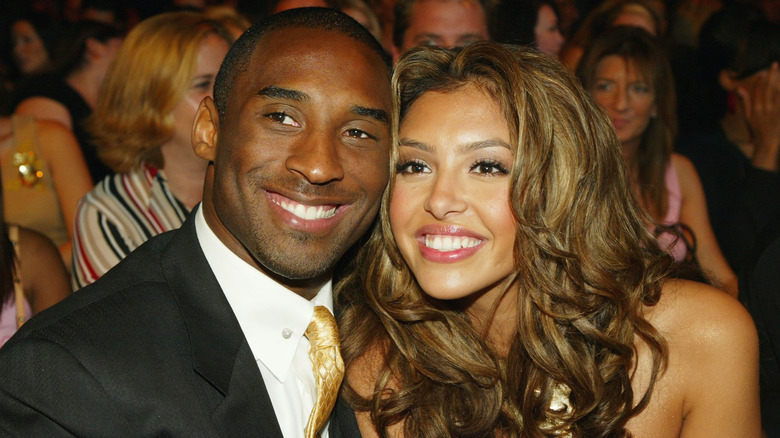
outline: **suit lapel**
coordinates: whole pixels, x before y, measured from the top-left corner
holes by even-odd
[[[168,284],[177,300],[190,337],[194,371],[213,388],[212,393],[204,398],[209,403],[214,403],[212,419],[223,436],[258,436],[283,438],[260,372],[243,333],[233,312],[203,254],[197,239],[193,212],[165,249],[162,256],[163,271]]]

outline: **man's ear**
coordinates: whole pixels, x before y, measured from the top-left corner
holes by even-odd
[[[194,153],[199,157],[211,162],[215,161],[219,124],[219,115],[212,97],[205,97],[201,102],[196,113],[192,131],[192,142]]]

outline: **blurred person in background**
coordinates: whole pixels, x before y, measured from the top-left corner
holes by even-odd
[[[480,40],[486,40],[490,38],[488,18],[491,13],[485,0],[399,0],[395,7],[395,18],[393,32],[393,44],[392,55],[395,62],[406,49],[422,45],[432,45],[446,48],[461,47]]]
[[[212,95],[214,82],[219,67],[232,41],[230,34],[221,26],[198,12],[175,12],[154,16],[141,23],[128,34],[107,74],[94,112],[88,123],[100,156],[116,173],[106,177],[80,202],[75,222],[73,257],[73,279],[74,289],[90,284],[110,269],[134,249],[153,236],[179,227],[190,211],[202,198],[203,182],[208,163],[193,153],[190,134],[197,107],[203,98]]]
[[[712,15],[702,28],[698,51],[697,64],[701,70],[691,98],[686,107],[698,117],[687,117],[676,150],[690,159],[700,175],[714,232],[726,258],[734,270],[739,272],[751,249],[757,242],[760,231],[780,218],[780,171],[777,164],[780,159],[780,32],[780,25],[769,22],[757,11],[742,5],[738,7],[725,7]]]
[[[625,25],[643,28],[653,36],[659,38],[664,34],[665,24],[663,11],[659,10],[659,3],[648,0],[606,0],[588,14],[582,24],[567,43],[561,52],[561,61],[573,71],[576,71],[578,63],[585,49],[591,41],[610,27],[620,25]]]
[[[552,0],[502,0],[496,8],[493,14],[494,20],[492,31],[493,40],[497,42],[532,46],[540,51],[558,59],[565,40],[559,29],[559,14]]]
[[[53,18],[46,14],[34,13],[28,13],[22,15],[13,21],[10,29],[13,48],[13,58],[17,69],[23,77],[27,77],[43,73],[52,68],[52,57],[54,53],[54,46],[59,37],[60,26]]]
[[[242,33],[248,29],[251,24],[247,18],[237,12],[235,8],[228,6],[213,6],[205,9],[204,14],[206,17],[219,23],[230,33],[234,40],[238,39]]]
[[[671,253],[679,263],[694,258],[707,278],[736,297],[738,288],[736,276],[727,263],[717,243],[707,214],[706,201],[700,180],[693,165],[687,158],[672,152],[677,132],[676,101],[672,73],[663,49],[651,35],[643,29],[631,26],[615,26],[598,35],[586,49],[576,72],[584,86],[608,113],[618,135],[628,167],[631,184],[642,206],[654,220],[652,226],[662,248]]]
[[[38,77],[18,90],[14,113],[21,116],[28,116],[42,120],[50,120],[58,122],[72,131],[78,141],[93,181],[98,181],[110,173],[110,169],[99,160],[90,138],[83,125],[84,121],[91,113],[97,101],[101,84],[122,40],[120,31],[113,26],[97,22],[79,22],[68,26],[57,48],[57,61],[51,74]]]
[[[3,176],[2,180],[5,220],[42,233],[58,247],[65,266],[70,266],[72,250],[72,232],[78,202],[93,186],[77,142],[70,131],[58,123],[45,120],[37,120],[24,116],[0,117],[0,166]]]
[[[340,2],[342,11],[363,25],[378,41],[382,42],[382,28],[379,19],[372,9],[362,0],[341,0]]]
[[[3,209],[4,199],[0,192],[0,348],[15,333],[17,329],[31,317],[68,296],[71,292],[67,272],[55,246],[44,236],[32,230],[9,223],[4,219]]]

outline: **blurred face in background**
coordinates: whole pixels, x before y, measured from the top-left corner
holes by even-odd
[[[620,56],[611,55],[602,59],[597,65],[595,82],[590,90],[594,98],[602,107],[606,109],[612,121],[619,139],[624,147],[637,148],[644,132],[647,128],[652,117],[656,116],[655,94],[650,81],[645,79],[630,61]]]
[[[534,33],[537,47],[540,51],[553,57],[558,58],[562,47],[565,40],[559,29],[558,22],[558,17],[552,7],[546,4],[542,4],[538,11],[538,16],[536,25],[534,29]]]
[[[183,156],[196,156],[192,153],[191,138],[191,131],[198,106],[205,97],[213,95],[214,82],[221,63],[229,49],[228,43],[222,38],[214,34],[209,34],[203,40],[199,49],[194,72],[190,83],[190,87],[174,108],[172,112],[174,120],[174,130],[173,137],[168,144],[173,145],[182,151]]]
[[[480,40],[485,40],[489,38],[486,18],[483,8],[477,0],[418,0],[412,7],[410,24],[404,35],[403,45],[398,49],[402,51],[420,45],[433,45],[446,48],[461,47]]]
[[[30,22],[23,20],[18,20],[12,24],[13,55],[18,68],[24,74],[31,74],[40,72],[48,66],[50,58],[42,40]]]

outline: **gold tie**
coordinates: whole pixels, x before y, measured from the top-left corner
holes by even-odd
[[[327,421],[335,404],[344,374],[344,364],[340,354],[340,344],[338,331],[335,319],[329,310],[323,306],[316,306],[312,320],[305,333],[310,342],[309,357],[312,362],[317,386],[317,396],[315,404],[307,423],[305,431],[306,438],[316,438],[320,436],[319,431]]]

